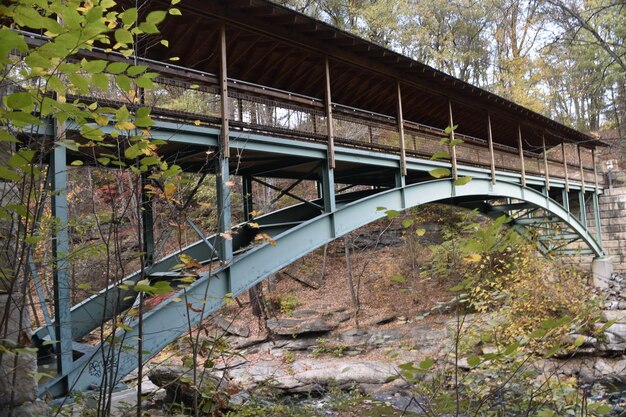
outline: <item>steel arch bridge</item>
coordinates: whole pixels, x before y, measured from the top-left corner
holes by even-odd
[[[176,282],[185,274],[176,266],[184,253],[205,266],[208,272],[142,316],[142,360],[148,360],[204,317],[278,270],[319,247],[385,215],[377,207],[401,211],[427,203],[440,202],[478,210],[490,216],[508,215],[514,228],[535,242],[540,252],[603,257],[598,199],[604,187],[596,169],[595,148],[602,145],[598,140],[439,71],[265,0],[190,0],[184,4],[191,17],[164,24],[163,35],[170,40],[170,53],[179,56],[186,67],[166,64],[166,53],[157,46],[136,61],[161,74],[155,81],[157,94],[143,96],[156,122],[150,133],[163,143],[158,150],[166,161],[179,164],[185,171],[215,175],[219,224],[217,233],[207,236],[189,220],[188,224],[198,235],[197,243],[146,264],[145,268],[119,280],[81,303],[70,306],[68,263],[57,254],[67,253],[71,243],[67,231],[59,231],[53,242],[57,264],[54,318],[35,331],[33,342],[41,356],[55,359],[56,375],[40,384],[40,395],[60,396],[101,386],[104,374],[114,369],[113,385],[138,367],[139,322],[131,317],[115,336],[125,346],[111,356],[108,342],[92,345],[83,342],[85,336],[134,306],[139,295],[122,282],[146,279]],[[246,222],[232,227],[230,178],[242,181],[244,220],[253,212],[252,187],[272,187],[264,178],[290,179],[294,184],[278,191],[301,203],[254,218],[257,228]],[[48,152],[54,209],[61,224],[67,223],[67,167],[74,161],[96,164],[80,153],[58,145]],[[61,130],[46,120],[38,133],[55,141],[67,138],[85,144],[80,127],[67,123]],[[142,233],[148,259],[155,257],[150,199],[142,194],[145,214]],[[81,99],[114,107],[126,104],[134,111],[134,103],[122,103],[114,92]],[[292,190],[303,181],[317,182],[318,199],[306,199]],[[84,57],[122,61],[126,58],[95,49],[84,53]],[[180,97],[196,101],[194,108],[177,108],[173,103]],[[43,37],[30,33],[26,40],[35,47],[47,41]],[[434,180],[430,173],[439,168],[449,171],[449,177]],[[276,245],[254,242],[258,233],[269,235]],[[114,125],[102,127],[108,139],[119,137]],[[159,7],[159,0],[150,0],[145,7]],[[47,311],[44,297],[40,294],[42,309]],[[187,303],[175,302],[183,293]],[[472,177],[464,186],[458,179]]]
[[[144,360],[153,356],[188,330],[189,323],[196,325],[232,297],[236,297],[277,271],[308,253],[350,232],[385,216],[380,207],[401,211],[424,204],[438,202],[479,210],[488,215],[497,216],[505,214],[512,218],[511,224],[521,233],[532,238],[543,252],[586,253],[603,257],[601,245],[587,228],[586,215],[580,217],[580,207],[575,214],[568,197],[569,193],[585,197],[578,184],[571,184],[567,193],[563,181],[553,180],[550,193],[546,193],[545,178],[528,176],[526,186],[522,186],[520,175],[496,171],[495,181],[487,169],[458,165],[459,176],[473,176],[467,184],[460,186],[451,178],[433,179],[427,173],[437,167],[451,166],[446,163],[410,157],[406,158],[407,176],[402,175],[400,156],[339,146],[335,148],[337,169],[328,166],[326,149],[315,143],[250,133],[231,133],[231,151],[237,151],[244,162],[247,153],[267,152],[269,157],[298,155],[297,166],[315,167],[313,178],[319,180],[322,195],[319,199],[308,201],[255,218],[258,228],[243,223],[233,228],[233,241],[221,239],[219,235],[205,236],[200,234],[197,242],[152,264],[144,275],[138,272],[119,280],[136,282],[147,277],[154,280],[177,280],[183,274],[177,266],[183,253],[206,265],[216,265],[179,294],[174,294],[143,316],[143,332]],[[69,369],[41,386],[41,394],[47,392],[57,396],[67,393],[67,386],[79,391],[99,385],[103,372],[113,366],[117,367],[117,382],[137,367],[138,329],[136,318],[126,322],[129,329],[120,331],[118,337],[127,346],[106,364],[102,354],[110,347],[105,343],[95,346],[79,343],[83,338],[119,313],[132,307],[137,295],[130,289],[121,289],[116,283],[70,309],[69,318],[73,354],[76,358]],[[210,150],[218,146],[219,129],[161,122],[153,135],[175,143],[195,144],[201,142]],[[351,166],[358,164],[378,174],[373,182],[377,185],[358,191],[339,192],[332,184],[335,170],[341,173],[343,164]],[[35,332],[35,343],[40,347],[52,337],[49,325]],[[254,245],[255,234],[263,232],[277,243]],[[423,180],[406,185],[405,178],[418,175]],[[582,243],[585,248],[565,249],[572,242]],[[255,177],[248,175],[244,181],[250,188]],[[228,193],[223,196],[224,206],[228,206],[230,197]],[[589,193],[592,201],[597,201],[597,195],[594,189]],[[231,257],[223,258],[226,245]],[[188,303],[175,302],[184,295]],[[554,232],[553,224],[560,224],[559,232]],[[245,203],[250,211],[252,201]]]

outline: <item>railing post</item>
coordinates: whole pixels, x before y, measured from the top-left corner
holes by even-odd
[[[584,195],[585,189],[585,182],[584,171],[581,147],[577,144],[576,147],[578,156],[580,173],[581,177],[581,189]]]
[[[325,64],[325,104],[327,124],[328,146],[328,160],[330,169],[334,169],[335,167],[334,137],[333,116],[332,113],[332,101],[331,86],[329,62],[327,55],[324,62]]]
[[[402,104],[402,100],[401,89],[400,81],[398,79],[397,84],[397,118],[398,128],[400,140],[400,154],[401,172],[403,176],[407,176],[406,157],[405,138],[404,125]]]
[[[563,162],[564,167],[565,183],[565,191],[569,193],[569,180],[568,173],[567,158],[565,148],[565,143],[561,141],[561,146]]]
[[[55,333],[58,340],[57,357],[57,372],[61,375],[70,371],[73,365],[70,285],[69,266],[69,248],[67,186],[67,159],[66,148],[59,143],[65,136],[64,127],[61,123],[55,127],[56,142],[51,157],[51,204],[52,216],[56,219],[57,227],[53,234],[52,241],[53,272],[55,317]],[[70,387],[65,387],[66,392]]]
[[[491,182],[495,185],[497,180],[496,179],[495,162],[495,158],[493,142],[492,130],[490,114],[491,113],[487,112],[487,116],[488,138],[488,143],[490,159],[491,173]]]
[[[450,144],[449,149],[451,158],[452,178],[455,182],[458,178],[457,160],[456,153],[456,146],[453,146],[454,138],[455,138],[454,125],[452,106],[452,102],[450,98],[448,98],[449,118],[449,126],[451,130],[450,135]]]
[[[595,148],[592,148],[591,153],[592,151],[592,161],[594,173],[595,193],[599,195],[599,185],[597,167],[597,163],[596,159]]]
[[[545,134],[546,133],[542,132],[542,148],[543,152],[544,168],[544,173],[546,188],[546,194],[549,194],[550,188],[550,182],[549,165],[547,157],[547,153],[545,141]]]
[[[526,187],[526,182],[525,163],[523,147],[523,143],[521,130],[521,126],[522,125],[518,124],[518,147],[521,166],[521,183],[522,187]]]

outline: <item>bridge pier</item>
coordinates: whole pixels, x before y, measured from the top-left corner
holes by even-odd
[[[609,289],[609,284],[613,271],[613,264],[610,257],[597,257],[593,259],[591,266],[593,281],[593,285],[597,288],[604,290]]]

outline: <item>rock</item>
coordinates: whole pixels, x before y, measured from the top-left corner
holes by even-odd
[[[397,319],[395,314],[387,314],[369,321],[363,324],[365,328],[366,327],[370,327],[378,325],[383,325],[391,322]]]
[[[38,399],[32,402],[26,402],[15,408],[11,412],[11,417],[47,417],[52,416],[52,412],[50,408],[46,403]],[[6,415],[8,416],[9,414],[4,414],[4,410],[0,409],[0,416],[4,417]]]
[[[404,391],[411,389],[411,384],[401,379],[397,379],[383,384],[370,384],[364,383],[359,385],[362,393],[369,396],[392,396]]]
[[[0,364],[0,411],[8,409],[12,404],[14,408],[24,403],[36,404],[37,392],[37,386],[34,376],[37,370],[37,359],[35,353],[25,352],[16,353],[4,352]],[[15,305],[13,300],[6,294],[0,294],[0,314],[3,318],[2,330],[3,334],[0,338],[5,339],[4,345],[10,349],[15,348],[30,347],[31,337],[31,325],[28,308],[21,308]],[[26,409],[31,405],[25,404]]]
[[[229,342],[230,346],[234,349],[243,349],[263,343],[267,341],[268,339],[267,335],[259,336],[260,337],[249,338],[233,337],[229,338]]]
[[[278,335],[295,337],[302,334],[319,333],[325,333],[335,329],[338,326],[331,324],[320,318],[315,318],[313,319],[271,319],[267,321],[267,327]]]
[[[225,318],[221,316],[217,316],[214,321],[216,325],[226,332],[233,335],[246,338],[250,335],[250,328],[243,324],[239,324]]]
[[[313,310],[295,310],[297,311],[293,311],[290,317],[295,318],[302,318],[314,316],[319,316],[321,315],[319,311]]]
[[[348,312],[344,311],[340,312],[337,312],[334,316],[334,321],[335,319],[338,323],[342,323],[348,321],[351,317],[351,316]]]
[[[570,334],[563,337],[563,343],[572,345],[575,344],[578,338],[582,336],[583,343],[578,348],[585,348],[594,347],[597,345],[598,339],[593,337],[577,334]]]
[[[300,338],[294,339],[287,341],[283,348],[290,351],[302,351],[310,349],[318,344],[317,337],[304,337]]]
[[[193,407],[195,393],[221,393],[213,397],[218,408],[222,408],[221,403],[226,401],[226,397],[225,393],[228,385],[228,380],[206,372],[200,368],[197,373],[198,381],[198,385],[193,387],[192,382],[193,375],[190,369],[180,366],[160,366],[150,371],[148,376],[151,381],[158,386],[166,390],[166,402],[178,403],[182,403]]]
[[[614,321],[617,323],[626,323],[626,310],[605,310],[602,314],[604,320],[609,321]]]
[[[605,330],[605,336],[614,335],[617,342],[626,342],[626,324],[615,323],[609,327]]]

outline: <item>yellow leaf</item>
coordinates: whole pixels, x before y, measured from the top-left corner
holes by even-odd
[[[252,222],[250,222],[248,223],[249,227],[256,228],[260,228],[260,225],[258,223]]]
[[[164,195],[165,199],[170,200],[172,199],[177,190],[176,184],[169,182],[164,185]]]
[[[124,122],[120,122],[116,123],[115,127],[118,129],[123,130],[131,130],[135,128],[135,125],[132,123],[128,121],[122,121]]]
[[[104,126],[108,124],[109,120],[106,116],[104,116],[100,115],[95,118],[96,123],[99,125]]]
[[[420,237],[421,237],[422,235],[423,237],[426,232],[426,230],[422,228],[420,228],[415,230],[416,235]]]
[[[196,126],[200,126],[201,125],[201,121],[199,120],[195,120],[194,123]]]
[[[480,254],[474,253],[472,253],[464,258],[464,259],[466,262],[475,263],[479,262],[482,258]]]

